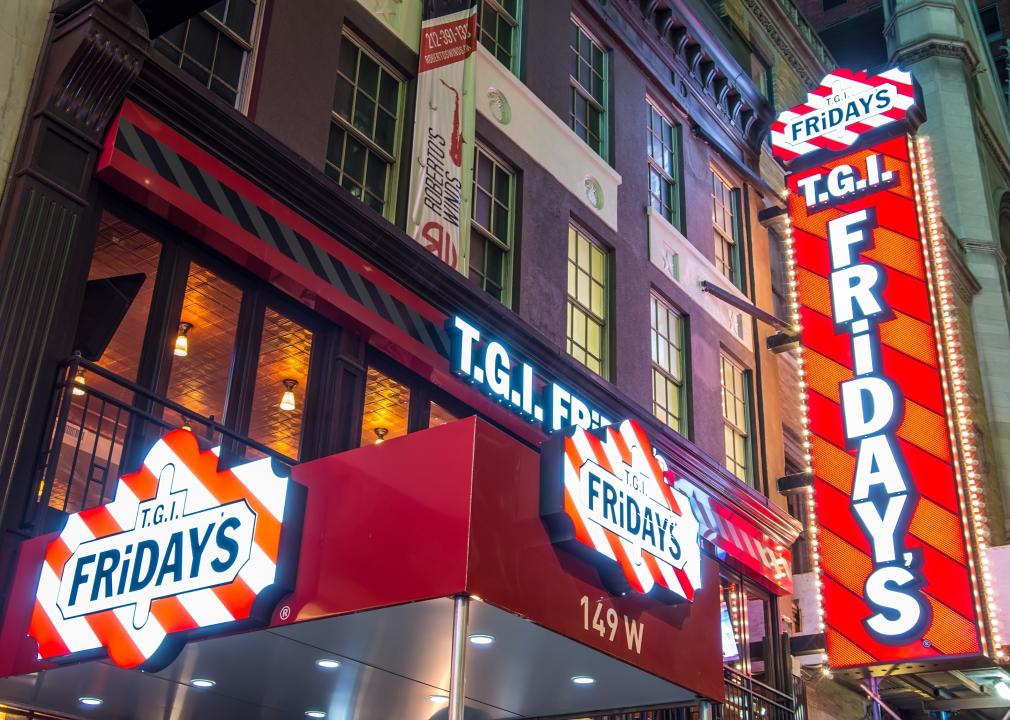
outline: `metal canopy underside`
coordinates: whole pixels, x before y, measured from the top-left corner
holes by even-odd
[[[190,643],[167,669],[157,673],[123,670],[106,661],[92,661],[0,681],[0,696],[8,701],[74,717],[134,720],[185,720],[192,718],[243,718],[269,720],[304,718],[307,710],[324,710],[330,720],[387,720],[391,717],[424,720],[446,717],[445,705],[432,702],[431,695],[448,695],[452,625],[452,600],[439,599]],[[467,720],[546,716],[690,701],[693,693],[483,602],[472,602],[468,632],[494,635],[495,643],[485,646],[470,645],[466,653]],[[329,670],[318,668],[314,661],[325,656],[340,660],[341,667]],[[100,708],[84,708],[77,700],[83,696],[99,697],[105,702]],[[213,688],[199,689],[188,685],[194,677],[215,680]],[[570,679],[579,674],[597,679],[593,685],[575,685]]]

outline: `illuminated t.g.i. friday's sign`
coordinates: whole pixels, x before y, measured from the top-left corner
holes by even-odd
[[[138,472],[120,477],[113,502],[70,515],[63,531],[49,545],[41,572],[29,634],[39,642],[39,657],[58,662],[71,661],[103,649],[117,666],[161,669],[175,657],[187,636],[265,622],[276,600],[293,587],[295,552],[302,501],[301,487],[274,473],[269,457],[219,471],[217,449],[202,449],[194,433],[179,429],[156,441]]]
[[[501,342],[484,338],[480,330],[458,316],[452,316],[446,325],[452,340],[450,361],[453,372],[470,382],[515,413],[542,426],[547,433],[571,426],[592,429],[611,424],[609,420],[594,407],[556,382],[545,383],[532,366],[513,357]]]
[[[971,558],[974,549],[965,540],[957,448],[952,434],[950,392],[945,374],[932,244],[923,227],[928,208],[920,184],[923,172],[918,146],[908,134],[922,118],[915,105],[915,89],[910,74],[894,68],[876,76],[836,69],[801,105],[782,113],[772,132],[773,153],[787,167],[796,295],[805,373],[816,536],[828,658],[833,667],[889,664],[980,653],[982,646]]]

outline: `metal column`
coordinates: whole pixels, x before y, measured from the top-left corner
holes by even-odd
[[[464,594],[454,597],[453,616],[453,628],[449,694],[448,720],[463,720],[464,714],[465,684],[465,668],[468,619],[470,598]]]

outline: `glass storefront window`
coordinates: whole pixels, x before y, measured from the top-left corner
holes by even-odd
[[[428,427],[435,427],[449,423],[458,419],[457,416],[447,410],[436,402],[431,402],[429,421]]]
[[[89,274],[85,303],[82,308],[77,343],[84,356],[98,363],[106,369],[128,380],[135,381],[138,373],[141,351],[162,249],[161,243],[131,225],[108,213],[103,212]],[[96,347],[109,333],[108,323],[119,320],[118,309],[128,303],[128,308],[104,348]],[[114,394],[121,388],[104,383],[102,389]],[[96,378],[93,384],[102,382]]]
[[[186,342],[185,355],[179,345],[177,336],[169,337],[174,346],[167,398],[201,415],[223,421],[242,293],[239,288],[194,261],[189,271],[180,319],[180,334],[185,334]]]
[[[249,437],[291,458],[298,458],[313,332],[268,306],[265,312],[254,390],[249,430]]]
[[[408,434],[408,427],[411,391],[409,387],[386,375],[374,367],[370,367],[367,374],[360,444],[363,447]]]

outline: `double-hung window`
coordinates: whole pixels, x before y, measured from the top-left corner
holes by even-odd
[[[478,34],[481,44],[514,74],[518,74],[520,38],[521,37],[519,22],[522,4],[522,0],[480,0],[478,12]]]
[[[572,23],[571,66],[571,101],[569,117],[570,127],[597,153],[606,159],[608,154],[607,121],[607,53],[601,44],[573,19]]]
[[[649,173],[650,203],[653,209],[678,229],[682,229],[680,180],[681,176],[681,165],[679,145],[679,130],[650,100],[647,104],[648,112],[647,149]]]
[[[161,35],[154,44],[158,51],[192,77],[229,103],[238,107],[241,103],[253,47],[258,4],[257,0],[222,0],[211,7]]]
[[[742,481],[753,484],[754,480],[751,446],[751,417],[749,372],[724,353],[720,355],[720,371],[722,391],[722,406],[724,422],[725,462],[727,469]]]
[[[402,94],[402,79],[348,33],[342,36],[325,171],[353,195],[390,219],[394,211],[393,202],[397,163],[397,145],[399,141]]]
[[[742,287],[742,279],[741,256],[739,238],[739,194],[733,187],[719,172],[712,168],[710,172],[711,180],[712,220],[714,229],[715,251],[715,263],[718,270],[738,287]]]
[[[482,147],[478,145],[476,149],[469,259],[469,277],[488,293],[506,305],[511,302],[512,255],[515,215],[516,194],[514,173],[506,166]]]
[[[685,380],[685,320],[683,316],[655,292],[651,294],[651,327],[653,394],[653,412],[656,417],[679,433],[686,435],[687,426]]]
[[[608,371],[608,269],[608,257],[606,251],[586,234],[574,226],[569,227],[567,325],[567,353],[595,373],[605,377]]]

